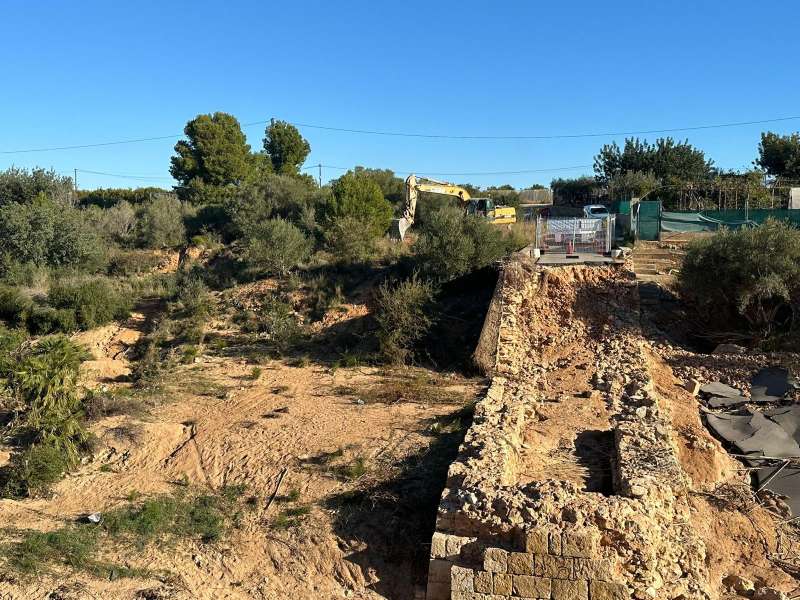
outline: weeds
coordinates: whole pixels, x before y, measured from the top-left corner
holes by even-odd
[[[473,397],[473,393],[450,388],[447,382],[420,372],[416,373],[411,372],[405,376],[393,376],[375,385],[359,391],[350,388],[346,391],[342,390],[337,391],[342,395],[355,395],[365,404],[393,404],[402,403],[462,405],[471,401]]]
[[[404,364],[412,357],[414,344],[424,336],[432,324],[431,309],[434,293],[434,289],[431,283],[419,279],[416,275],[393,286],[386,281],[379,287],[376,300],[375,317],[378,323],[378,338],[380,346],[380,352],[385,361],[394,364]]]
[[[128,542],[138,547],[143,547],[157,540],[180,538],[198,539],[204,542],[212,542],[221,538],[231,524],[235,524],[240,517],[239,500],[246,489],[241,484],[224,488],[216,495],[185,496],[180,494],[159,496],[139,502],[139,493],[130,493],[128,501],[136,504],[105,512],[100,527],[90,524],[72,525],[49,532],[24,532],[18,541],[8,545],[3,550],[8,564],[13,570],[25,574],[35,574],[47,571],[51,565],[61,565],[98,575],[107,575],[112,571],[117,576],[141,576],[146,574],[145,570],[131,569],[102,563],[97,558],[101,543],[110,538]]]

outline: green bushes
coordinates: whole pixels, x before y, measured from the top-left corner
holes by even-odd
[[[48,301],[54,308],[73,310],[75,314],[77,323],[82,329],[89,329],[106,324],[111,321],[125,318],[130,314],[131,302],[107,281],[102,279],[96,279],[74,284],[59,284],[52,286],[48,295]]]
[[[70,308],[62,309],[57,309],[50,306],[33,305],[27,313],[25,324],[30,332],[35,335],[44,335],[53,333],[64,332],[68,333],[78,330],[78,325],[75,310]]]
[[[368,224],[361,219],[348,215],[333,219],[328,225],[324,234],[326,246],[338,259],[344,262],[364,262],[375,255],[377,238],[371,235],[364,234],[369,230]]]
[[[139,215],[139,219],[136,226],[136,237],[140,246],[150,248],[163,248],[174,247],[184,244],[186,240],[186,231],[184,223],[185,212],[184,207],[178,199],[170,195],[162,195],[154,198],[143,205]]]
[[[769,221],[757,228],[732,231],[724,230],[713,236],[693,243],[687,251],[679,277],[679,284],[683,297],[694,301],[712,331],[724,335],[744,334],[752,337],[757,344],[777,335],[796,335],[800,320],[800,231],[782,222]]]
[[[285,275],[307,259],[310,254],[312,246],[307,237],[294,224],[279,218],[265,221],[251,228],[245,242],[245,258],[252,266],[270,273]]]
[[[53,201],[42,195],[34,200],[24,204],[12,203],[0,206],[0,254],[10,257],[14,262],[31,263],[38,266],[59,267],[79,267],[85,271],[97,270],[104,262],[104,247],[96,231],[80,211],[64,204]]]
[[[70,465],[65,454],[55,447],[45,444],[39,444],[30,447],[13,455],[7,472],[6,479],[3,483],[2,496],[7,497],[18,497],[39,496],[44,494],[69,470]]]
[[[30,311],[32,304],[32,300],[27,296],[21,293],[19,289],[9,286],[0,284],[0,319],[14,325],[24,324]]]
[[[517,236],[507,235],[499,228],[478,217],[465,217],[461,211],[454,207],[442,207],[431,212],[420,229],[419,236],[414,245],[415,258],[420,272],[424,275],[438,281],[446,281],[491,264],[517,248],[521,241]]]
[[[378,336],[381,357],[386,361],[395,364],[405,364],[412,355],[414,343],[421,339],[428,330],[432,323],[430,308],[433,300],[434,291],[431,283],[420,279],[415,275],[410,279],[394,285],[385,282],[379,287],[375,303],[375,317],[378,323]]]
[[[17,497],[42,494],[66,471],[75,466],[82,451],[86,448],[90,438],[84,424],[82,400],[77,383],[81,363],[89,357],[86,351],[63,336],[48,337],[31,346],[18,335],[3,331],[0,337],[0,367],[13,409],[19,414],[13,425],[13,432],[18,439],[26,441],[29,445],[15,454],[2,474],[4,495]]]

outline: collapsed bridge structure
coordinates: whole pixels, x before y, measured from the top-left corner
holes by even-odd
[[[661,400],[648,370],[646,342],[640,326],[638,285],[627,268],[575,266],[544,269],[517,257],[501,273],[475,356],[492,381],[485,396],[476,406],[473,422],[448,473],[431,545],[427,600],[499,600],[506,597],[549,598],[556,600],[623,600],[628,598],[719,599],[719,582],[710,574],[705,540],[698,534],[697,513],[690,500],[692,481],[682,468],[668,402]]]

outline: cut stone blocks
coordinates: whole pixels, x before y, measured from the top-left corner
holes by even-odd
[[[588,600],[589,596],[589,589],[588,582],[584,580],[571,580],[553,579],[551,583],[551,593],[552,600]]]
[[[474,573],[472,569],[456,566],[454,565],[451,569],[451,588],[453,592],[474,592]]]
[[[508,566],[508,553],[502,549],[496,548],[488,548],[484,554],[484,562],[483,564],[484,570],[496,573],[506,573]]]
[[[517,596],[525,598],[549,599],[551,596],[551,579],[527,575],[512,575],[512,583],[513,593]]]
[[[508,560],[507,565],[509,573],[523,575],[532,575],[534,559],[532,554],[515,552],[508,553]]]
[[[508,596],[512,595],[512,576],[507,574],[493,573],[493,592],[495,595]]]
[[[476,571],[474,574],[474,591],[478,593],[487,594],[491,594],[494,592],[493,587],[493,580],[491,572],[483,571]]]

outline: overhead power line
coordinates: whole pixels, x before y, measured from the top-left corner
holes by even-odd
[[[473,140],[544,140],[607,137],[629,135],[640,135],[734,127],[781,122],[800,119],[799,115],[769,119],[693,126],[658,129],[589,133],[533,135],[453,135],[399,132],[341,128],[295,122],[291,123],[297,127],[301,127],[332,131],[359,134],[436,139]]]
[[[119,174],[90,170],[80,169],[76,169],[77,173],[82,173],[106,176],[126,179],[141,180],[168,180],[172,181],[173,177],[141,175],[125,174]]]
[[[9,154],[32,153],[92,148],[109,146],[130,144],[179,138],[184,136],[184,133],[168,135],[111,141],[85,144],[46,147],[11,150],[6,150],[0,151],[0,154]],[[247,127],[266,124],[268,120],[245,123],[241,124],[241,127]]]
[[[422,173],[432,176],[475,176],[508,175],[520,174],[543,173],[591,168],[594,165],[576,165],[572,166],[535,169],[529,169],[502,171],[460,172],[436,172],[423,169],[409,170],[392,170],[394,173],[401,174]],[[353,167],[346,167],[322,164],[320,165],[311,165],[301,168],[305,170],[315,169],[320,167],[330,169],[345,171],[353,169]]]
[[[681,132],[766,124],[800,120],[800,115],[766,119],[670,128],[606,132],[529,135],[457,135],[386,131],[346,128],[287,121],[297,127],[356,134],[447,140],[545,140],[591,138]],[[131,144],[179,138],[183,133],[176,134],[92,143],[8,150],[0,150],[0,155],[72,150]],[[241,124],[242,127],[247,127],[267,124],[270,120],[261,120]]]

